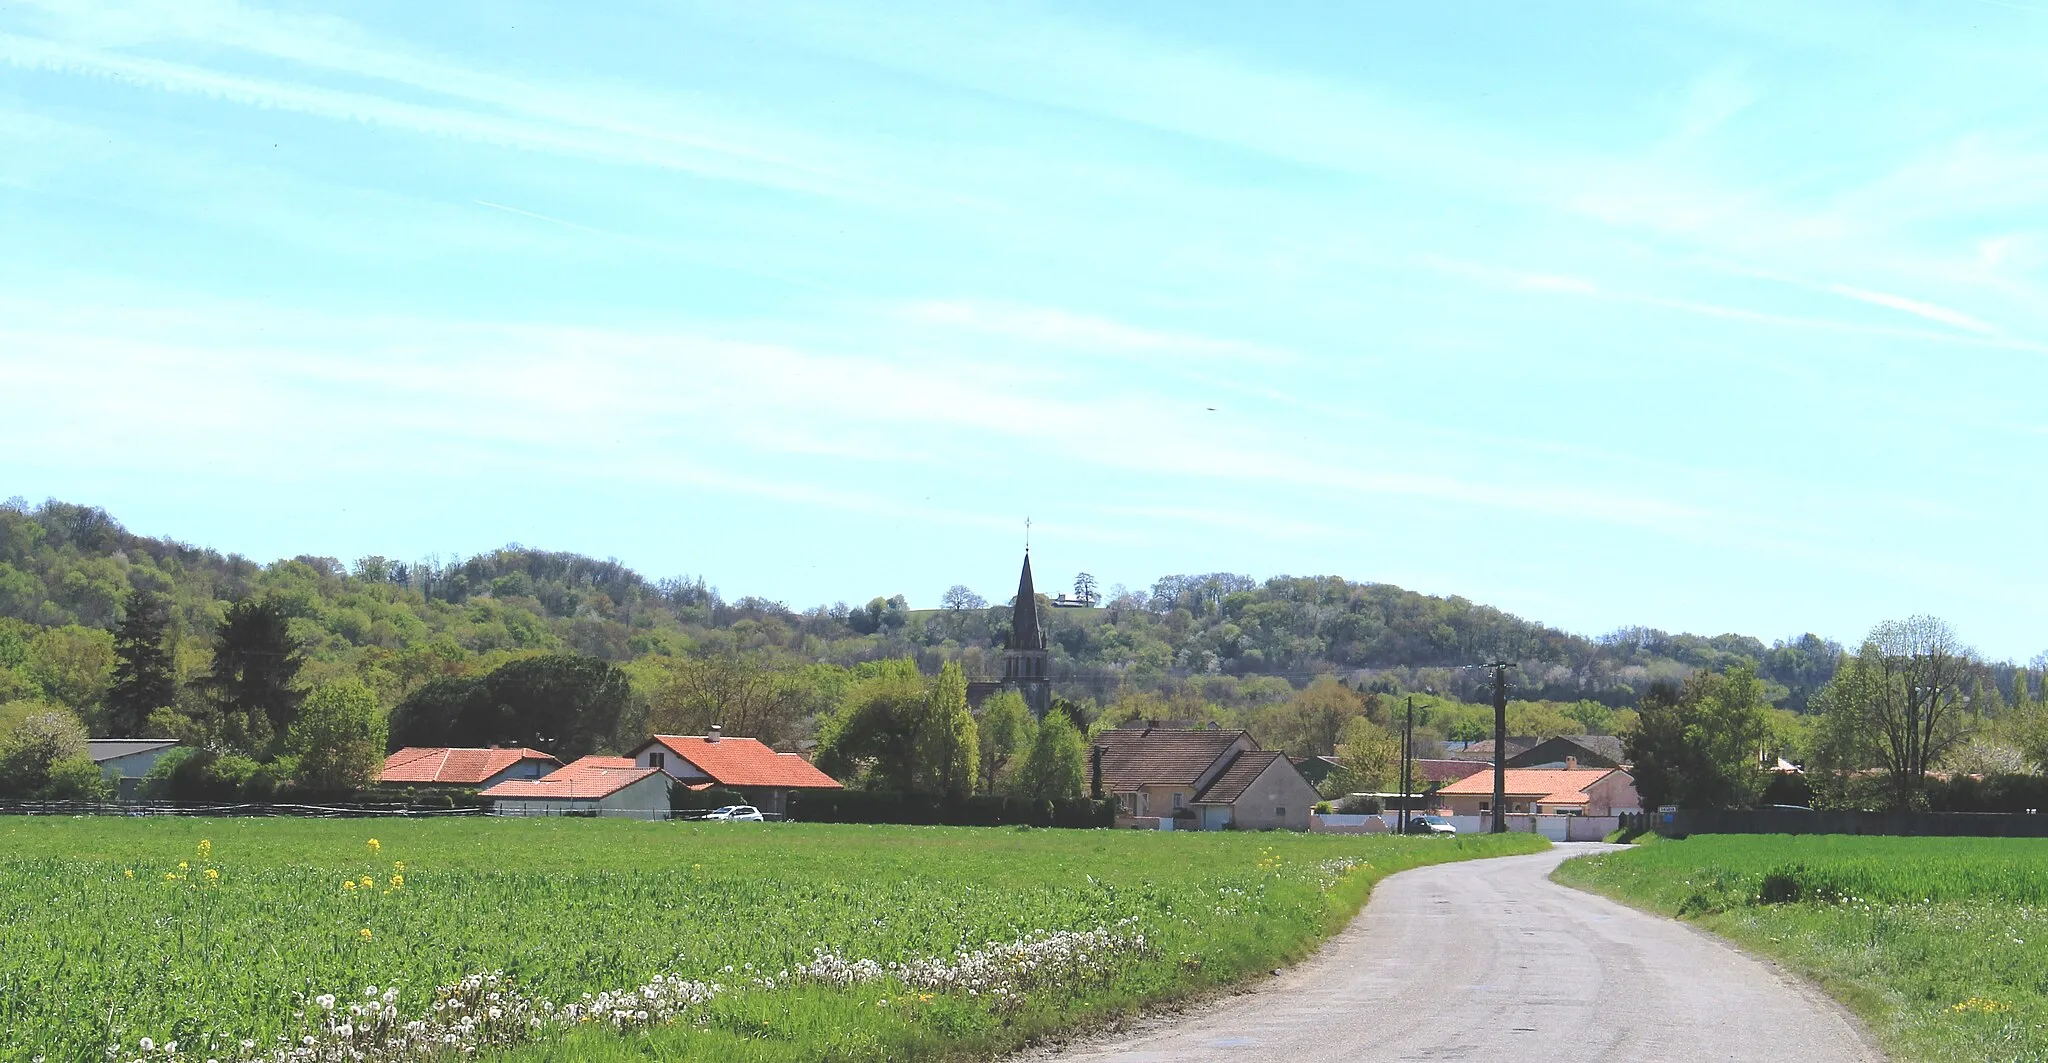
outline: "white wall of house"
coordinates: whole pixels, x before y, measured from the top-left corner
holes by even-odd
[[[500,816],[553,816],[596,813],[599,818],[670,819],[669,780],[663,775],[649,776],[601,798],[503,798],[493,801],[493,811]]]
[[[711,780],[711,776],[699,769],[685,758],[657,742],[650,742],[633,754],[637,766],[658,768],[676,779],[693,784],[699,784]]]
[[[174,744],[160,748],[136,752],[102,761],[98,765],[109,782],[115,786],[117,798],[121,800],[132,800],[140,796],[141,780],[163,755],[179,747]]]
[[[1275,759],[1252,783],[1232,806],[1232,825],[1237,829],[1259,830],[1272,829],[1309,830],[1312,808],[1321,798],[1284,757]]]

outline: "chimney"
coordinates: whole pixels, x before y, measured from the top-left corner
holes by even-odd
[[[1568,755],[1565,759],[1565,770],[1570,771],[1578,770],[1578,761],[1576,757]]]
[[[714,724],[708,727],[707,742],[715,744],[721,740],[722,732],[722,725]]]

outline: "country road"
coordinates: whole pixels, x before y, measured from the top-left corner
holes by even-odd
[[[1433,866],[1394,875],[1379,885],[1364,914],[1313,958],[1244,994],[1113,1034],[1024,1057],[1037,1063],[1378,1063],[1382,1061],[1614,1061],[1618,1063],[1770,1063],[1875,1063],[1884,1059],[1845,1011],[1813,989],[1699,931],[1549,882],[1547,875],[1565,857],[1617,847],[1579,843],[1536,855]]]

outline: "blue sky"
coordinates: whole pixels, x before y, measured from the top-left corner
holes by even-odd
[[[1812,629],[1848,641],[1883,619],[1935,612],[1991,656],[2026,658],[2045,648],[2048,427],[2048,1],[1357,4],[369,3],[256,7],[215,0],[108,4],[13,0],[0,15],[0,493],[99,503],[133,528],[257,556],[458,555],[510,542],[593,553],[803,605],[901,592],[926,605],[956,581],[1007,598],[1027,514],[1042,587],[1080,570],[1136,587],[1173,571],[1332,574],[1466,596],[1590,635],[1625,624],[1778,637]]]

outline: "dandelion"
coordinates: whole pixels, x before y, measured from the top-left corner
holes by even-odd
[[[129,879],[134,879],[134,873],[133,869],[124,869],[124,876]]]
[[[212,850],[212,843],[207,839],[203,839],[196,845],[196,852],[199,859],[204,860],[210,858]]]
[[[378,854],[381,850],[381,844],[376,838],[369,838],[366,844],[369,851],[373,855]]]
[[[342,884],[344,890],[352,891],[358,888],[355,880],[351,879],[349,880],[345,880]]]
[[[372,940],[373,934],[370,928],[365,927],[359,931],[359,935],[362,940],[367,941]]]
[[[393,874],[390,879],[390,888],[395,890],[404,888],[404,874]]]
[[[218,870],[214,868],[208,868],[205,872],[205,876],[209,882],[216,882],[220,879],[220,874]]]
[[[363,875],[359,881],[359,886],[364,889],[371,889],[375,888],[375,882],[372,876],[368,875]]]

